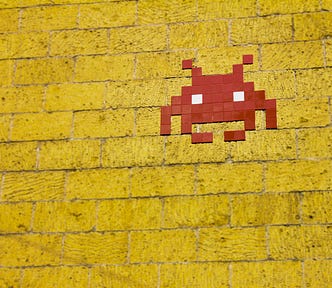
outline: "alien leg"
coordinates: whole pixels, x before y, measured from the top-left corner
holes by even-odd
[[[163,135],[170,135],[171,133],[171,107],[167,106],[163,106],[162,108],[161,106],[161,117],[160,134]]]
[[[276,100],[274,99],[269,99],[271,100],[266,100],[265,104],[266,114],[266,128],[269,129],[273,129],[277,128],[277,124],[276,105]]]

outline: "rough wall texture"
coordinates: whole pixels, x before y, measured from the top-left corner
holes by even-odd
[[[332,287],[332,281],[332,124],[331,100],[332,92],[332,0],[242,0],[210,1],[206,0],[130,1],[70,0],[0,0],[0,287],[207,287]],[[268,99],[277,99],[278,130],[264,130],[264,115],[260,113],[256,131],[247,132],[247,141],[224,143],[223,130],[243,123],[201,125],[200,130],[214,130],[215,138],[212,144],[191,144],[189,135],[180,135],[180,119],[173,117],[171,136],[159,136],[160,106],[170,103],[171,96],[180,95],[182,86],[190,84],[190,71],[181,71],[181,60],[191,58],[207,74],[231,72],[232,64],[240,63],[243,54],[254,54],[254,65],[246,67],[245,78],[255,83],[257,89],[264,89]]]

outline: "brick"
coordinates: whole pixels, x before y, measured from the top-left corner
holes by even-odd
[[[209,48],[223,46],[227,46],[228,42],[228,27],[227,22],[223,20],[208,22],[193,23],[187,24],[175,24],[170,26],[169,38],[170,44],[170,49],[187,48]]]
[[[146,265],[130,265],[114,266],[110,266],[102,267],[104,266],[94,267],[91,270],[91,277],[90,282],[93,287],[108,287],[121,288],[126,287],[130,288],[139,287],[155,287],[158,282],[158,265]]]
[[[64,190],[65,176],[64,172],[25,172],[23,173],[6,173],[3,186],[2,193],[2,200],[7,201],[27,201],[50,200],[59,200],[63,199]]]
[[[68,264],[120,264],[126,262],[128,247],[128,237],[127,233],[120,232],[116,233],[105,233],[101,234],[92,232],[87,234],[70,234],[65,237],[63,263]]]
[[[14,70],[14,61],[10,60],[1,60],[0,63],[0,85],[7,86],[11,85],[13,80]]]
[[[304,127],[325,126],[329,125],[330,121],[329,110],[328,98],[315,98],[311,99],[282,100],[278,101],[277,113],[278,121],[278,128],[299,128]]]
[[[161,265],[160,280],[160,288],[171,287],[177,288],[188,287],[199,287],[220,288],[224,288],[228,287],[228,265],[224,263],[192,263],[188,264],[167,264]]]
[[[121,167],[136,166],[155,165],[159,165],[163,162],[163,157],[164,145],[162,137],[134,137],[132,138],[116,138],[110,139],[105,142],[102,147],[102,159],[103,167]]]
[[[323,51],[322,45],[320,41],[314,42],[298,42],[283,44],[266,44],[262,46],[262,70],[286,69],[305,68],[310,68],[319,67],[323,66]]]
[[[77,141],[67,141],[45,142],[41,143],[40,160],[40,169],[59,169],[82,168],[89,168],[98,167],[100,163],[100,142],[96,140]]]
[[[226,0],[222,1],[204,0],[198,0],[198,18],[201,20],[206,20],[224,18],[236,18],[241,17],[256,16],[256,2],[253,0],[245,1],[241,1],[237,2],[237,1]]]
[[[76,68],[75,81],[81,82],[88,81],[94,81],[117,80],[128,80],[132,79],[133,75],[134,67],[134,56],[129,54],[123,54],[125,55],[109,56],[82,56],[77,58]]]
[[[295,131],[291,130],[262,130],[260,131],[246,132],[246,140],[243,142],[237,142],[231,143],[231,156],[234,161],[270,160],[293,159],[297,158],[296,157],[296,150]]]
[[[142,107],[161,106],[165,104],[165,92],[166,88],[165,81],[161,80],[138,80],[130,81],[131,80],[123,82],[109,82],[108,87],[106,98],[106,106],[114,108],[123,107]]]
[[[159,135],[160,133],[160,109],[158,108],[145,108],[141,109],[138,109],[136,115],[136,135],[140,136],[155,135]]]
[[[138,3],[138,23],[141,24],[169,23],[176,22],[183,22],[192,21],[196,20],[196,8],[195,1],[191,0],[171,1],[163,2],[165,1],[155,2],[148,0],[144,0],[139,2]]]
[[[19,10],[13,9],[9,10],[0,10],[0,32],[6,32],[4,33],[13,32],[17,32],[19,27]],[[0,5],[3,5],[2,2]]]
[[[254,195],[250,194],[242,195],[237,195],[232,197],[232,226],[251,226],[273,224],[295,224],[299,223],[300,217],[300,194],[272,194]]]
[[[53,265],[58,265],[60,262],[62,235],[45,235],[33,234],[31,235],[8,235],[0,237],[0,247],[3,247],[0,251],[0,262],[1,266],[26,266]]]
[[[24,142],[20,143],[0,144],[0,170],[12,170],[16,171],[21,170],[30,170],[35,169],[36,165],[36,152],[37,144],[30,142]]]
[[[0,276],[1,274],[0,281],[0,286],[3,287],[19,287],[20,285],[20,278],[21,273],[20,269],[1,268],[0,271]]]
[[[161,219],[162,205],[159,199],[148,198],[146,199],[134,199],[102,201],[99,203],[98,210],[98,217],[97,230],[101,231],[106,230],[126,230],[149,229],[160,229],[161,225]]]
[[[261,260],[267,258],[265,239],[265,230],[262,228],[243,228],[239,229],[233,228],[201,228],[199,235],[199,239],[198,243],[199,247],[199,261],[208,261],[221,260],[225,261],[230,260]]]
[[[328,66],[332,65],[332,42],[331,40],[327,40],[325,41],[326,49],[325,47],[326,51],[326,62]]]
[[[328,190],[332,188],[332,166],[331,161],[325,160],[327,161],[292,161],[268,164],[266,172],[266,190],[269,191],[279,192],[301,191],[324,190]]]
[[[269,239],[270,251],[272,259],[296,259],[313,258],[318,259],[331,257],[331,232],[328,226],[279,226],[274,226],[269,228]]]
[[[241,288],[248,287],[259,287],[263,288],[270,287],[302,287],[302,271],[301,262],[297,261],[277,262],[269,261],[264,262],[242,262],[232,263],[232,283],[233,287]]]
[[[69,138],[71,133],[72,119],[72,112],[55,112],[53,113],[24,114],[15,114],[13,122],[13,127],[11,133],[11,140],[15,141],[26,140],[39,140],[58,139],[62,139]]]
[[[30,225],[32,213],[32,204],[28,203],[17,203],[13,204],[0,204],[0,233],[14,233],[25,232],[30,231]]]
[[[260,18],[261,17],[254,18],[250,18],[236,19],[232,21],[231,31],[231,39],[232,43],[237,44],[259,44],[263,43],[284,42],[292,40],[292,20],[291,16],[285,15],[287,16],[275,16]],[[242,29],[245,27],[250,27],[250,29]]]
[[[133,136],[134,122],[134,109],[117,109],[119,110],[96,111],[76,112],[74,119],[74,138],[106,137]]]
[[[263,168],[261,164],[250,163],[246,164],[212,164],[200,165],[197,172],[198,184],[197,188],[199,194],[215,193],[226,192],[234,193],[249,192],[261,192],[263,188]]]
[[[75,232],[90,231],[95,225],[95,215],[96,207],[95,202],[91,201],[87,201],[83,202],[47,202],[37,203],[35,209],[33,227],[33,231],[38,232]]]
[[[167,164],[183,163],[214,162],[224,162],[227,156],[227,147],[222,138],[220,137],[215,137],[214,141],[209,145],[203,145],[191,144],[191,137],[188,135],[183,135],[179,136],[170,136],[166,137],[166,154],[165,159]]]
[[[332,12],[319,12],[321,13],[304,14],[300,14],[294,15],[294,36],[295,40],[313,40],[325,38],[332,34]]]
[[[181,197],[173,197],[165,199],[164,210],[164,218],[163,227],[169,228],[188,227],[195,227],[218,226],[227,225],[229,221],[229,204],[228,197],[223,195],[219,195],[215,196]]]
[[[79,84],[70,84],[48,85],[46,92],[46,98],[45,109],[49,111],[66,110],[80,110],[99,109],[103,108],[103,101],[106,87],[104,83],[83,83]]]
[[[162,167],[156,167],[136,168],[132,170],[132,181],[131,186],[132,192],[132,196],[138,197],[143,196],[156,196],[179,195],[187,195],[194,194],[194,174],[195,174],[193,166],[164,166]]]
[[[80,6],[79,25],[80,28],[93,28],[110,27],[129,26],[135,24],[136,14],[136,3],[133,1],[123,1],[125,2],[106,3],[83,5]],[[94,0],[89,2],[95,2]]]
[[[51,34],[50,49],[50,55],[53,56],[84,55],[85,54],[103,54],[107,53],[108,47],[108,33],[106,29],[104,30],[89,30],[67,31],[54,32]]]
[[[21,29],[24,31],[39,31],[41,30],[46,31],[51,30],[72,29],[77,27],[78,6],[73,5],[71,6],[53,6],[38,7],[30,8],[23,10],[21,21]]]
[[[8,141],[8,138],[10,129],[10,125],[11,117],[8,115],[0,115],[0,142],[4,141]]]
[[[118,198],[120,197],[125,198],[129,196],[129,181],[130,173],[129,169],[100,169],[96,170],[89,170],[69,172],[68,176],[68,180],[66,190],[66,199],[87,199],[110,198]]]
[[[110,53],[122,53],[135,52],[152,51],[156,51],[165,50],[167,45],[166,36],[166,26],[144,26],[142,27],[131,27],[112,29],[110,33]]]
[[[51,58],[47,59],[23,60],[17,61],[17,64],[15,78],[15,84],[43,84],[52,83],[67,82],[72,79],[74,66],[73,59],[65,58]],[[61,71],[61,73],[58,72]]]
[[[309,192],[303,194],[302,207],[302,214],[303,222],[311,224],[312,223],[331,223],[332,217],[332,211],[330,205],[332,198],[332,191],[325,192]]]
[[[330,260],[307,260],[305,261],[304,262],[304,279],[306,287],[310,288],[317,287],[327,287],[331,285],[332,283],[331,268],[332,270],[332,261]]]
[[[74,288],[87,287],[88,283],[88,267],[44,267],[40,268],[32,268],[24,269],[22,284],[22,288],[34,287],[38,287],[57,286],[64,287],[69,286]]]
[[[196,259],[196,237],[194,231],[188,230],[161,230],[157,231],[133,232],[131,234],[131,240],[130,263],[147,262],[151,263],[158,262],[192,261]]]
[[[288,0],[281,2],[276,2],[272,0],[267,0],[265,1],[259,1],[259,11],[258,9],[260,15],[279,14],[299,13],[303,12],[307,12],[318,11],[320,7],[319,1],[317,0],[304,2],[300,0]]]
[[[299,130],[298,135],[298,144],[299,154],[300,158],[310,158],[314,157],[327,158],[332,154],[332,129],[327,127],[328,128],[324,128],[318,129],[320,128],[307,129]]]
[[[0,96],[1,94],[0,103],[1,103],[0,108],[0,113],[31,112],[41,112],[43,103],[43,99],[44,91],[43,87],[39,86],[29,86],[25,87],[20,87],[0,88]]]

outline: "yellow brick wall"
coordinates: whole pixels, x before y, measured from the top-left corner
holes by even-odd
[[[71,287],[85,288],[104,287],[158,288],[187,287],[211,288],[290,287],[316,288],[332,287],[332,9],[332,0],[155,0],[119,1],[99,0],[0,0],[0,288]],[[267,98],[277,100],[278,130],[265,130],[261,113],[257,131],[246,132],[247,138],[245,142],[223,142],[223,130],[242,123],[202,125],[202,131],[215,131],[213,144],[191,144],[190,135],[180,135],[179,117],[173,117],[171,136],[160,136],[160,106],[170,104],[171,96],[180,95],[182,86],[190,85],[190,72],[181,70],[181,60],[190,58],[208,74],[230,73],[233,64],[240,63],[243,54],[254,54],[254,64],[244,68],[246,81],[255,81],[256,89],[265,89]]]

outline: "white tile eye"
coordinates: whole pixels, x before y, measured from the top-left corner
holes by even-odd
[[[193,94],[192,97],[192,104],[202,104],[203,102],[203,95],[201,94]]]
[[[244,91],[235,91],[237,92],[233,92],[233,101],[236,102],[244,101]]]

